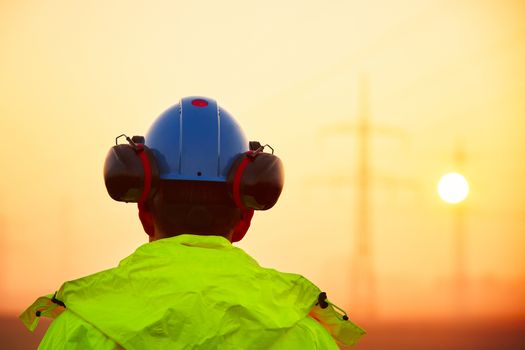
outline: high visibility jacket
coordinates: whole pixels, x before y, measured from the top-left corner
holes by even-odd
[[[214,236],[181,235],[155,241],[141,246],[133,254],[121,261],[118,267],[100,272],[80,279],[64,283],[58,292],[38,299],[20,317],[29,329],[34,330],[41,316],[55,317],[38,349],[281,349],[338,349],[336,344],[353,345],[365,332],[335,311],[330,303],[319,298],[321,290],[302,276],[260,267],[250,256],[223,237]]]

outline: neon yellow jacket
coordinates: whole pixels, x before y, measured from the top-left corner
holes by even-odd
[[[120,263],[118,267],[63,284],[57,293],[37,299],[20,317],[30,330],[34,330],[40,317],[45,316],[55,318],[38,349],[299,349],[337,349],[336,342],[349,346],[358,340],[364,331],[335,311],[330,303],[317,305],[320,290],[302,276],[260,267],[251,257],[221,236],[180,235],[145,244]]]

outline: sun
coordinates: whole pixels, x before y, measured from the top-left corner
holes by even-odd
[[[439,195],[445,202],[452,203],[458,203],[464,200],[467,196],[469,192],[469,185],[467,181],[464,176],[458,173],[453,172],[443,175],[438,184],[438,191]]]

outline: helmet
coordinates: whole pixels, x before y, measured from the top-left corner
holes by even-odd
[[[235,158],[248,150],[248,143],[244,134],[239,125],[227,111],[219,106],[215,100],[203,97],[186,97],[160,115],[151,127],[145,138],[145,145],[151,149],[159,165],[160,179],[169,180],[227,181],[228,172]]]
[[[143,204],[154,196],[159,180],[176,181],[202,181],[227,182],[230,194],[235,204],[243,213],[242,220],[235,229],[233,240],[238,241],[243,237],[249,226],[254,210],[265,210],[273,207],[280,195],[284,181],[283,168],[280,159],[275,155],[263,152],[265,147],[258,142],[247,142],[243,132],[237,123],[227,111],[219,107],[213,99],[202,97],[186,97],[159,116],[153,124],[145,138],[138,136],[130,138],[125,135],[119,136],[116,141],[117,145],[111,148],[106,158],[104,173],[106,188],[113,199],[126,202],[137,202],[143,223],[152,219],[144,219],[145,212]],[[118,138],[125,136],[129,144],[118,144]],[[152,225],[145,225],[146,232],[151,235]]]

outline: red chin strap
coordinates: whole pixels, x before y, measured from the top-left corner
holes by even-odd
[[[144,203],[138,203],[138,214],[144,230],[148,235],[149,236],[153,236],[155,232],[153,221],[153,216],[149,210],[146,207]]]
[[[237,242],[241,240],[242,240],[249,228],[254,214],[254,210],[252,209],[245,209],[247,210],[243,210],[242,217],[241,221],[234,227],[234,231],[232,237],[232,242]]]
[[[234,231],[232,237],[232,242],[237,242],[241,240],[245,235],[249,228],[254,214],[254,210],[250,208],[246,208],[242,202],[240,192],[240,182],[244,171],[248,164],[253,161],[253,157],[251,157],[254,151],[247,151],[245,155],[238,168],[234,176],[233,185],[233,199],[237,207],[242,210],[242,218],[240,222],[234,227]]]
[[[141,160],[143,165],[144,173],[144,188],[141,197],[138,202],[138,206],[139,212],[138,214],[144,230],[149,236],[153,236],[155,232],[154,228],[153,217],[151,213],[147,208],[145,204],[151,190],[151,182],[152,176],[151,165],[148,156],[144,150],[144,144],[136,144],[136,150],[137,154]]]

